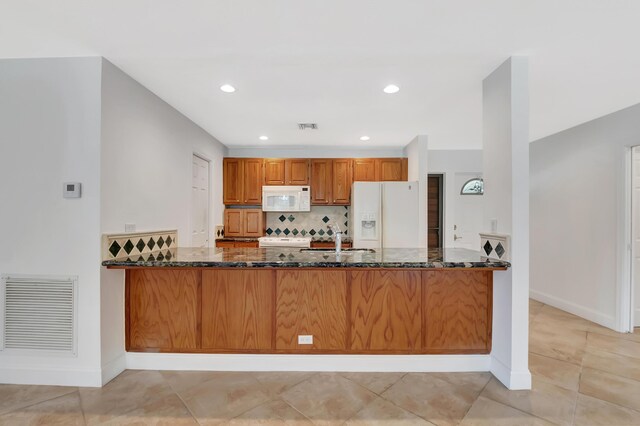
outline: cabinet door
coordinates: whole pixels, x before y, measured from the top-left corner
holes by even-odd
[[[332,160],[328,159],[313,159],[311,162],[311,205],[326,205],[332,203],[332,187],[333,183],[332,174]]]
[[[403,179],[403,158],[381,158],[377,159],[378,165],[379,176],[377,180],[382,181],[401,181],[407,179]]]
[[[285,159],[264,159],[265,171],[265,179],[264,181],[265,185],[285,185],[286,182],[285,177]]]
[[[457,271],[449,270],[423,272],[423,322],[424,342],[423,351],[430,353],[489,353],[491,349],[492,303],[492,272],[465,271]]]
[[[350,197],[352,181],[352,166],[351,168],[352,160],[350,159],[335,159],[333,162],[333,176],[332,199],[332,204],[337,205],[350,205]]]
[[[127,275],[127,334],[126,345],[128,350],[144,350],[148,349],[163,350],[173,352],[190,349],[196,349],[199,344],[198,317],[199,272],[193,269],[175,270],[164,268],[160,270],[142,269],[126,271]]]
[[[353,159],[353,181],[376,181],[376,164],[375,159],[358,159]]]
[[[323,269],[318,271],[308,270],[303,271],[291,270],[277,270],[276,276],[276,349],[289,350],[332,350],[342,352],[346,350],[347,326],[346,306],[347,294],[347,281],[346,272]],[[313,345],[298,344],[298,335],[313,335]]]
[[[243,210],[244,217],[243,220],[243,236],[250,237],[259,237],[263,236],[264,232],[264,215],[262,210],[256,209],[250,209],[246,210]]]
[[[263,162],[262,159],[244,159],[244,204],[259,205],[262,203],[263,166]]]
[[[392,270],[394,271],[363,271],[351,272],[351,351],[368,351],[413,352],[418,351],[421,347],[422,314],[421,309],[421,272]]]
[[[248,350],[272,349],[274,272],[266,270],[204,270],[202,274],[202,348]]]
[[[238,237],[243,236],[243,209],[225,209],[224,216],[225,236],[230,237]]]
[[[243,160],[234,158],[225,158],[223,161],[223,202],[225,205],[242,204],[244,201],[244,196],[243,192],[244,186],[244,179]]]
[[[309,159],[286,159],[285,163],[286,185],[309,185]]]

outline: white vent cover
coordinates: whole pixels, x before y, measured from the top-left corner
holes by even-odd
[[[2,315],[0,319],[2,323],[2,334],[0,341],[0,350],[7,351],[46,351],[61,354],[76,355],[76,310],[77,290],[77,277],[8,276],[3,274],[0,289]]]
[[[318,127],[317,123],[298,123],[298,128],[301,130],[309,129],[313,130],[317,130],[318,128]]]

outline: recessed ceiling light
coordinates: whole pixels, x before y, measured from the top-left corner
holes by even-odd
[[[220,90],[226,93],[232,93],[236,91],[235,87],[229,84],[225,84],[221,86],[220,85]]]
[[[389,85],[387,85],[383,90],[384,92],[388,94],[392,94],[397,93],[400,89],[397,85],[391,84]]]
[[[265,141],[269,139],[268,136],[263,135],[259,137],[260,140]]]
[[[360,139],[362,141],[366,141],[370,140],[370,137],[365,135],[366,136],[361,136]]]

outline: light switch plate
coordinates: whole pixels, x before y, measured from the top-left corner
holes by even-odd
[[[125,232],[136,232],[136,224],[128,223],[126,224],[125,225]]]
[[[298,335],[298,344],[303,345],[312,345],[313,343],[313,336],[311,335]]]

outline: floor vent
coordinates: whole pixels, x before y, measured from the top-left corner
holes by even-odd
[[[77,342],[76,327],[77,277],[8,276],[3,274],[0,286],[0,291],[2,315],[0,319],[2,323],[2,334],[0,341],[0,350],[43,353],[41,351],[54,352],[61,355],[76,355]]]

